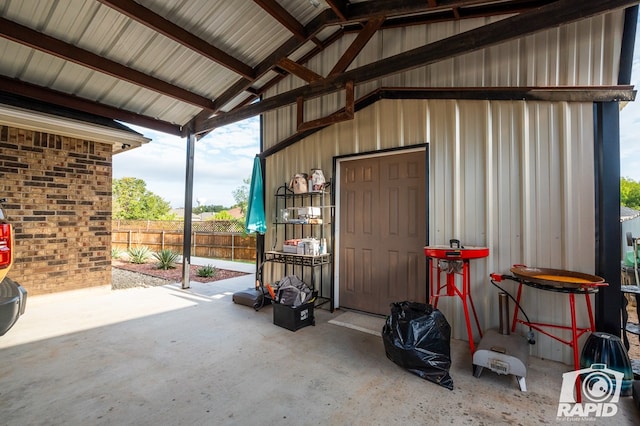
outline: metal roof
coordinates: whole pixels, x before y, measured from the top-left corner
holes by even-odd
[[[359,56],[358,39],[366,44],[366,33],[386,28],[462,19],[470,17],[531,13],[546,7],[555,7],[559,13],[579,9],[587,15],[595,6],[601,12],[636,4],[634,0],[460,0],[362,0],[358,1],[334,0],[317,1],[301,0],[185,0],[169,2],[162,0],[86,0],[44,1],[0,0],[0,92],[7,92],[50,103],[175,134],[185,135],[187,126],[198,132],[206,132],[208,128],[197,124],[215,115],[220,116],[255,101],[270,87],[288,73],[306,74],[305,64],[317,53],[344,36],[349,35],[348,47],[342,59],[351,63]],[[348,65],[338,70],[338,75],[347,70]],[[487,37],[497,36],[488,32]]]

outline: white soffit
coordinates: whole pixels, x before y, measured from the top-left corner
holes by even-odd
[[[130,145],[126,149],[136,148],[152,140],[134,132],[106,127],[93,123],[89,123],[68,118],[64,118],[49,114],[6,105],[0,105],[0,124],[35,131],[55,134],[68,137],[110,144],[114,145],[114,152],[121,152],[123,144]]]

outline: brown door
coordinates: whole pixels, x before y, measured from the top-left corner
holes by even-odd
[[[341,162],[340,175],[339,287],[340,306],[380,314],[389,314],[389,303],[406,300],[426,302],[426,261],[423,250],[426,239],[426,192],[425,151],[415,152]]]

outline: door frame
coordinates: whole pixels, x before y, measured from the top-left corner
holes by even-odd
[[[429,160],[429,142],[425,143],[376,151],[349,154],[333,157],[333,186],[332,203],[335,209],[331,226],[333,259],[332,263],[333,287],[333,293],[331,296],[334,302],[334,308],[340,308],[339,292],[340,286],[339,276],[340,248],[340,182],[341,180],[340,171],[342,163],[350,161],[415,152],[424,152],[425,158],[425,225],[426,234],[425,237],[425,246],[428,245],[429,237],[429,173],[430,169]],[[429,296],[429,292],[428,273],[425,285],[427,291],[426,296],[428,301]]]

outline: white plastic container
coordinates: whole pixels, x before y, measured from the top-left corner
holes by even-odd
[[[307,206],[308,207],[304,207],[298,208],[297,212],[298,216],[304,217],[311,218],[319,217],[321,213],[321,209],[319,207],[315,207]]]

